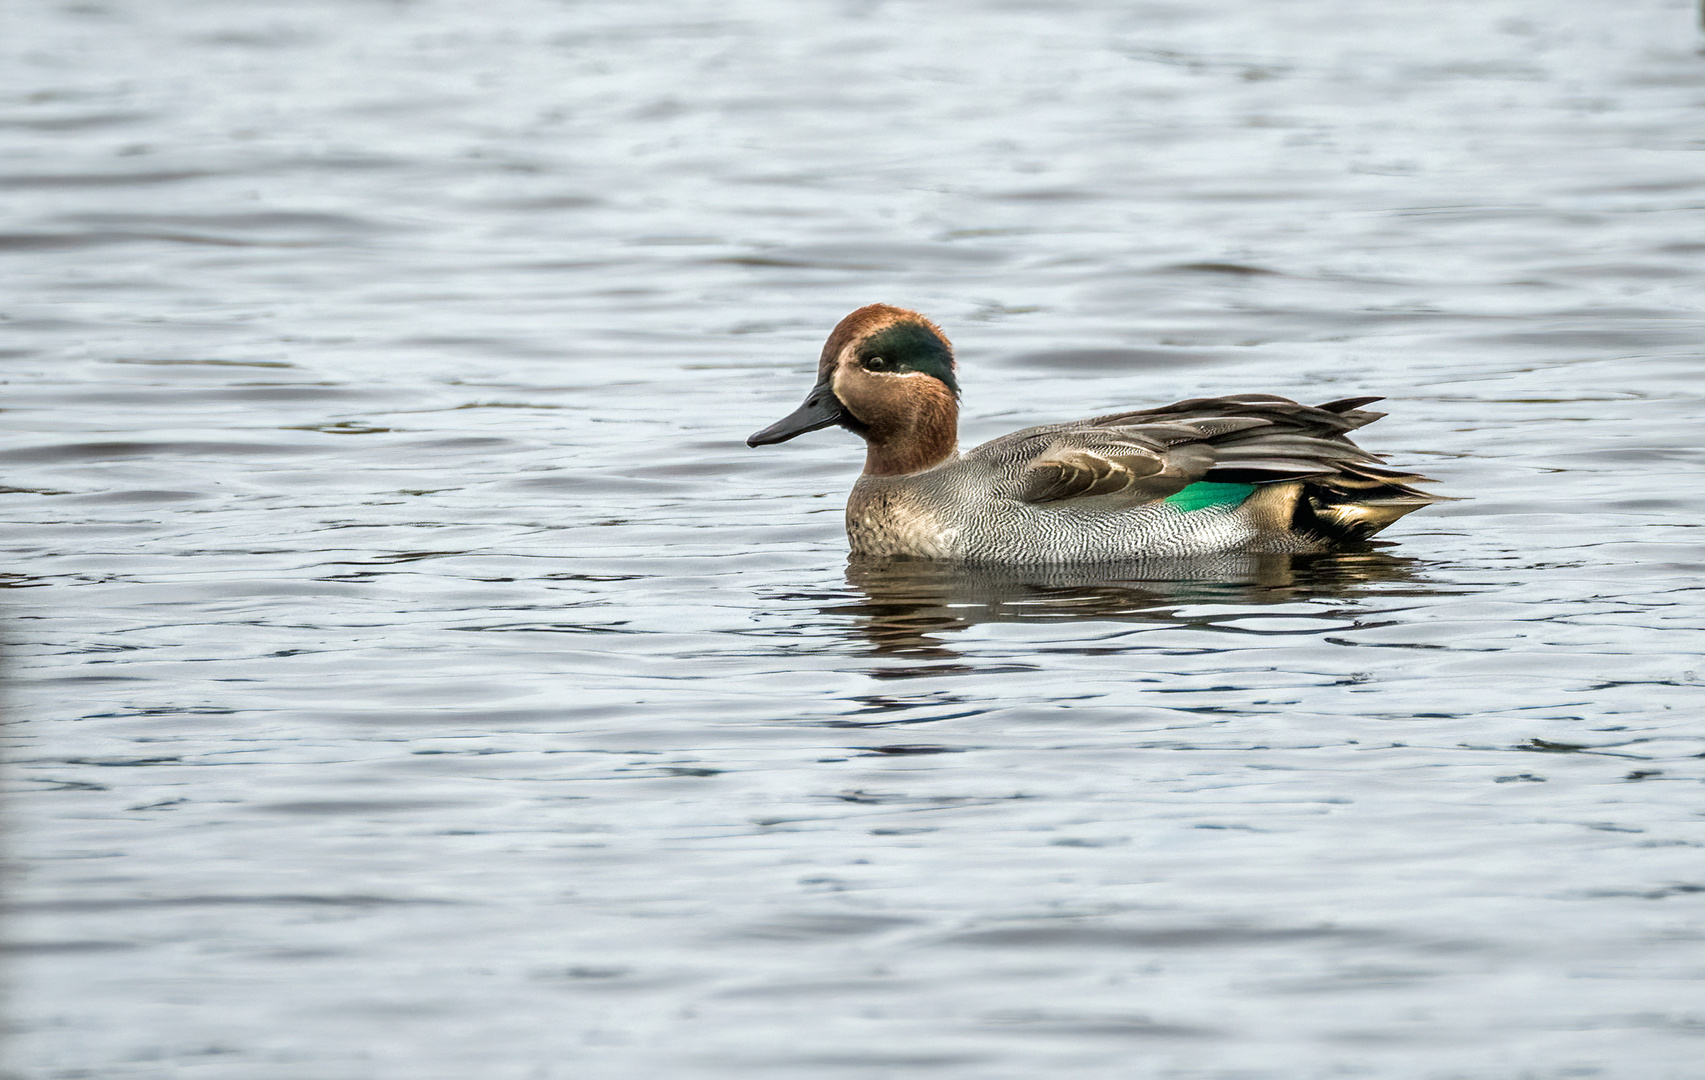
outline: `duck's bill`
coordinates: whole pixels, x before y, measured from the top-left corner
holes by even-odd
[[[799,408],[783,419],[749,436],[747,443],[752,447],[783,442],[803,434],[840,423],[845,417],[844,408],[828,385],[820,385],[814,389]]]

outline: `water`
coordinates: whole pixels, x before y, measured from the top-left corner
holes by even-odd
[[[9,1076],[23,1077],[424,1080],[763,1076],[829,1078],[1697,1078],[1705,1048],[1705,773],[1699,592],[1705,72],[1692,9],[1680,0],[1014,4],[263,2],[9,4],[0,70],[0,333],[10,669]],[[1023,426],[1226,391],[1393,399],[1364,443],[1472,498],[1405,518],[1371,554],[1010,574],[847,564],[839,514],[861,453],[843,432],[750,451],[742,438],[796,406],[833,322],[872,300],[929,312],[958,344],[969,442]]]

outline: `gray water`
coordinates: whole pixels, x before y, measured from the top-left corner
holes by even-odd
[[[9,0],[0,37],[0,452],[9,646],[8,1076],[249,1080],[641,1080],[691,1078],[1656,1080],[1705,1077],[1705,660],[1701,660],[1701,343],[1705,338],[1705,55],[1685,0],[1229,0],[1225,3],[771,2]],[[1405,518],[1375,552],[1031,573],[847,564],[839,511],[862,454],[842,431],[752,451],[741,440],[798,404],[833,322],[874,300],[928,312],[958,345],[969,443],[1022,426],[1224,392],[1391,399],[1362,442],[1467,498]]]

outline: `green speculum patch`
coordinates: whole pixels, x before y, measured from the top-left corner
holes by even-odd
[[[882,370],[901,372],[918,372],[929,375],[941,381],[956,395],[960,392],[954,375],[952,353],[944,341],[927,327],[911,322],[900,322],[879,331],[862,343],[859,352],[862,361],[880,357],[886,362]]]
[[[1230,506],[1239,504],[1249,497],[1255,489],[1255,485],[1244,483],[1229,483],[1199,482],[1190,485],[1163,500],[1186,512],[1219,506]]]

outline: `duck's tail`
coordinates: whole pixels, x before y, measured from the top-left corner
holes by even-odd
[[[1292,530],[1336,541],[1364,540],[1371,537],[1407,514],[1433,504],[1456,500],[1417,489],[1413,484],[1430,482],[1426,477],[1370,464],[1345,462],[1331,475],[1314,477],[1301,481],[1301,490],[1293,505]]]

